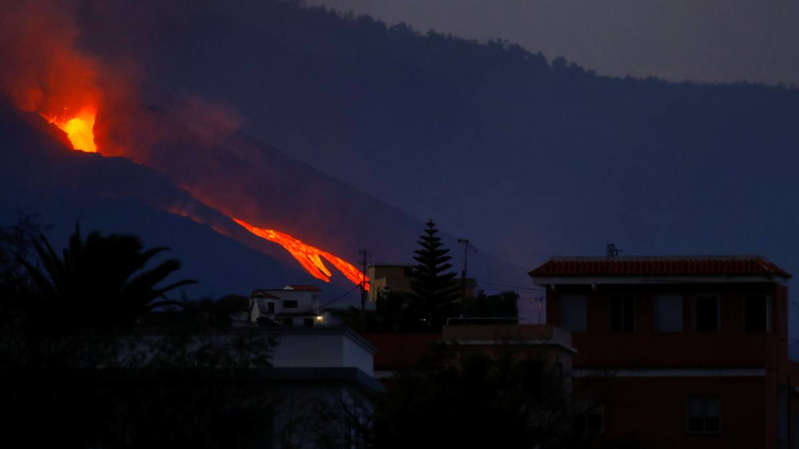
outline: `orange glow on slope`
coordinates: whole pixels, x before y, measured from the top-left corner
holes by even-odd
[[[369,279],[365,277],[363,273],[351,264],[332,254],[309,245],[287,234],[275,230],[256,227],[232,216],[235,222],[251,233],[259,237],[281,245],[285,249],[313,276],[328,283],[332,275],[330,271],[325,265],[322,259],[326,260],[334,266],[351,282],[358,285],[365,281],[365,289],[369,291]]]
[[[49,122],[57,126],[66,133],[74,149],[86,152],[97,152],[97,149],[94,138],[94,127],[96,115],[96,110],[93,108],[84,108],[75,116],[65,119],[44,116]]]

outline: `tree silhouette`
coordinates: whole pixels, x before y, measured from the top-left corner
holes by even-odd
[[[411,287],[414,297],[412,308],[416,309],[426,323],[434,329],[439,329],[443,326],[447,311],[451,309],[454,303],[459,298],[459,291],[455,281],[455,273],[450,271],[452,265],[448,262],[452,259],[448,254],[450,250],[443,246],[435,224],[431,218],[427,223],[423,233],[417,241],[421,248],[415,251],[414,259],[417,263],[414,267],[411,274]]]
[[[178,259],[168,259],[150,269],[145,269],[149,262],[157,255],[169,248],[161,247],[145,250],[140,239],[133,235],[113,234],[106,236],[97,231],[91,232],[84,241],[77,224],[75,231],[69,239],[69,244],[60,257],[43,234],[33,242],[38,264],[22,261],[30,275],[35,292],[34,308],[40,312],[38,316],[51,331],[62,332],[73,332],[122,329],[132,326],[141,316],[157,307],[173,303],[164,297],[165,293],[182,286],[193,284],[194,280],[182,280],[162,286],[157,285],[181,267]]]

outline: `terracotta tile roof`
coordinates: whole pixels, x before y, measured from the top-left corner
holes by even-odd
[[[595,276],[599,277],[612,276],[770,276],[790,278],[790,274],[775,264],[759,256],[676,256],[672,257],[587,257],[553,258],[528,273],[532,277],[572,277]]]

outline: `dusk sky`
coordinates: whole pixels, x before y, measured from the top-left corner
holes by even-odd
[[[307,0],[307,4],[322,4],[339,10],[371,15],[391,23],[405,22],[422,31],[434,30],[474,39],[502,38],[519,44],[533,52],[540,52],[552,60],[560,56],[603,75],[644,77],[655,76],[674,81],[690,80],[705,81],[748,81],[768,83],[799,84],[799,65],[795,45],[799,38],[799,3],[791,0],[609,0],[600,2],[592,0]]]

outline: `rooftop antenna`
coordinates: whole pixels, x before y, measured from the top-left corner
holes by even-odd
[[[622,251],[623,250],[618,249],[614,243],[608,243],[606,246],[606,256],[609,258],[613,258],[618,256]]]

